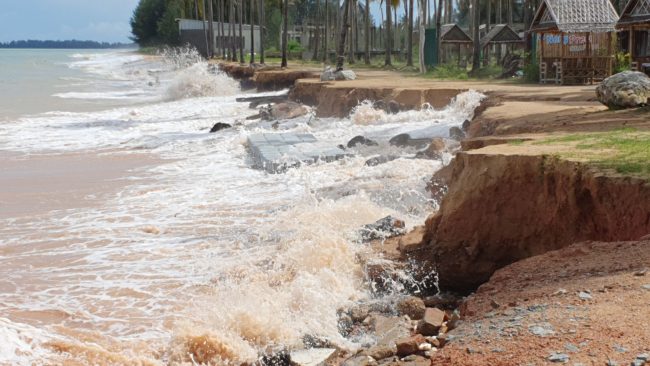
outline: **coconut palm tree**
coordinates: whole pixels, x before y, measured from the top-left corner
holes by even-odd
[[[264,50],[266,38],[265,37],[265,4],[264,0],[259,0],[259,17],[260,39],[260,63],[263,64],[265,63],[265,54]]]
[[[255,52],[254,43],[255,45],[254,38],[254,29],[255,21],[254,23],[255,7],[255,0],[250,0],[250,4],[249,9],[250,15],[249,20],[250,18],[250,32],[251,42],[250,63],[251,65],[255,63]]]
[[[338,41],[337,57],[336,70],[339,71],[343,70],[343,67],[345,59],[345,42],[349,26],[348,22],[349,14],[349,6],[350,0],[344,0],[343,13],[343,17],[341,26],[339,42]]]
[[[239,0],[238,3],[239,9],[238,7],[239,13],[239,41],[240,63],[243,64],[245,63],[244,50],[245,46],[244,42],[243,27],[243,17],[244,13],[243,9],[244,5],[244,0]]]
[[[365,15],[364,19],[365,23],[364,40],[364,52],[365,50],[364,59],[364,64],[370,64],[370,9],[369,11],[370,4],[370,0],[366,0],[365,7]]]
[[[282,9],[283,17],[282,45],[282,51],[281,49],[282,56],[281,67],[286,69],[287,65],[287,61],[288,41],[288,0],[283,0],[283,5]]]
[[[443,0],[438,0],[437,10],[436,15],[436,25],[437,49],[438,47],[436,54],[437,57],[436,64],[439,64],[441,59],[440,50],[441,52],[441,25],[443,6]]]
[[[214,51],[214,43],[215,37],[214,30],[214,26],[213,22],[214,18],[213,9],[213,5],[212,0],[208,0],[208,20],[209,38],[210,40],[208,44],[208,58],[212,58]]]
[[[324,34],[323,57],[323,62],[328,62],[329,42],[329,35],[330,21],[329,4],[329,0],[325,0],[325,25]]]
[[[407,66],[413,66],[413,27],[414,29],[413,20],[413,14],[414,0],[408,0],[408,10],[407,45]]]
[[[385,49],[386,53],[385,58],[385,66],[391,66],[392,64],[391,60],[392,46],[392,27],[391,4],[391,0],[384,0],[386,5],[386,32]]]
[[[473,29],[473,55],[472,68],[471,72],[474,76],[477,74],[480,68],[480,50],[481,52],[480,43],[480,38],[479,29],[480,17],[479,0],[472,0],[472,6]]]
[[[317,61],[319,60],[318,53],[320,45],[319,46],[320,38],[320,29],[322,25],[322,16],[321,11],[320,0],[316,0],[315,18],[314,25],[315,23],[314,46],[312,60]]]
[[[424,58],[425,34],[426,10],[426,2],[429,0],[418,0],[419,2],[418,6],[419,14],[419,65],[421,73],[426,73],[426,66]]]

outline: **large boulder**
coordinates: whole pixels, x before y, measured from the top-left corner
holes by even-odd
[[[336,71],[334,74],[335,80],[355,80],[356,78],[356,74],[351,70],[339,70],[341,71]]]
[[[650,97],[650,77],[643,73],[635,71],[625,71],[607,78],[597,87],[596,92],[597,97],[600,102],[612,109],[633,108],[649,104]]]

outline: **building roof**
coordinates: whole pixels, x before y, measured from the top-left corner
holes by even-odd
[[[481,47],[485,47],[489,44],[504,43],[519,43],[523,41],[521,37],[510,26],[506,24],[500,24],[494,26],[480,41]]]
[[[630,0],[626,5],[622,12],[621,16],[617,24],[619,28],[623,26],[632,25],[645,24],[650,26],[650,0]]]
[[[453,43],[471,43],[472,39],[469,35],[456,24],[446,24],[441,26],[441,33],[440,37],[442,42]]]
[[[609,0],[543,0],[538,9],[532,23],[531,30],[535,31],[542,30],[557,30],[568,33],[579,32],[613,32],[619,17],[615,9]]]

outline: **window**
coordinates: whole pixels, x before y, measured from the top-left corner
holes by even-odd
[[[634,38],[634,56],[645,57],[650,56],[650,31],[635,31]]]

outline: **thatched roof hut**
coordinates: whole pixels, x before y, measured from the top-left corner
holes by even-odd
[[[588,33],[611,32],[615,31],[615,25],[619,18],[615,9],[609,0],[543,0],[535,15],[531,28],[532,32],[553,31],[567,33],[590,32]]]
[[[563,84],[573,84],[592,83],[603,79],[611,75],[613,64],[613,35],[618,15],[610,0],[543,0],[538,9],[533,20],[530,30],[536,34],[536,49],[539,57],[540,73],[540,82],[548,81]]]
[[[519,35],[510,25],[504,24],[500,24],[494,26],[480,41],[481,47],[484,48],[491,44],[519,44],[523,42],[523,39]]]
[[[454,53],[457,55],[457,63],[461,65],[464,58],[466,59],[469,55],[469,50],[473,42],[472,38],[462,29],[456,24],[446,24],[441,26],[440,33],[440,43],[441,57],[444,64],[450,62]]]
[[[446,24],[441,26],[440,34],[441,43],[471,43],[472,39],[469,35],[456,24]]]
[[[630,0],[626,5],[617,24],[617,29],[622,30],[620,38],[623,51],[630,54],[632,62],[632,69],[650,72],[650,0]]]

